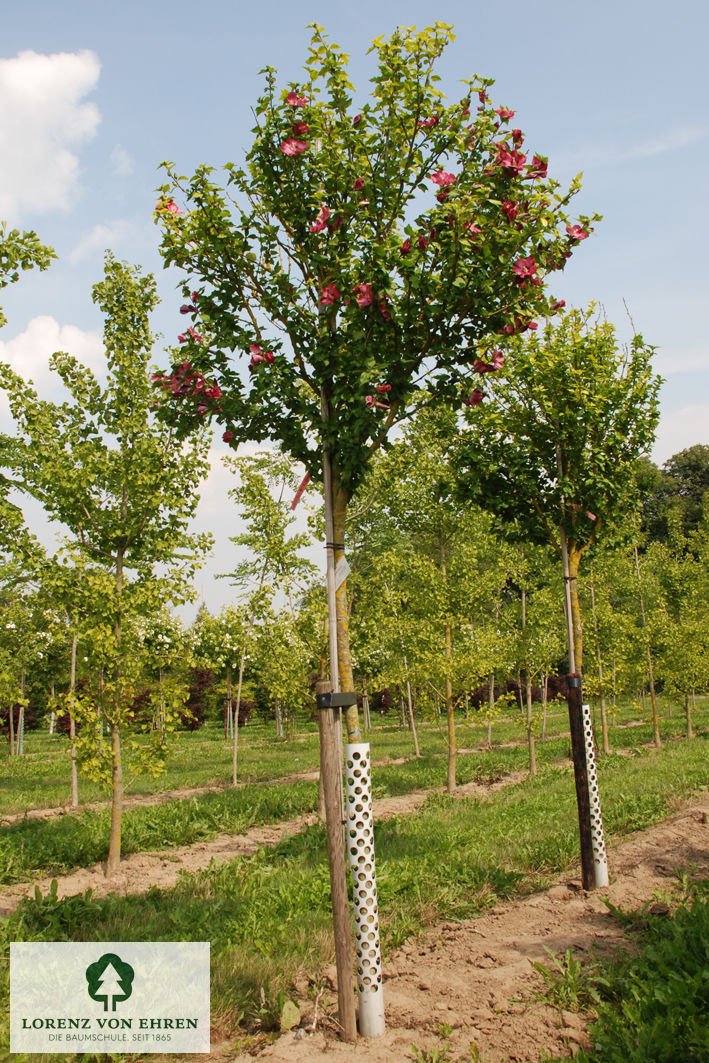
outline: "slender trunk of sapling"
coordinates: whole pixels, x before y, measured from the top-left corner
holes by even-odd
[[[452,794],[456,787],[457,740],[451,675],[452,669],[452,632],[450,623],[446,617],[444,634],[445,646],[445,697],[447,724],[448,759],[447,764],[447,791]],[[444,537],[441,533],[439,537],[439,550],[441,579],[444,589],[444,595],[447,599],[447,557]]]
[[[604,754],[610,753],[610,747],[604,682],[603,663],[599,637],[595,599],[595,590],[593,568],[591,564],[590,577],[590,585],[592,616],[594,631],[598,675],[599,681],[599,695],[601,715],[602,747]]]
[[[12,703],[9,707],[9,740],[10,746],[9,750],[10,756],[15,755],[14,719],[14,706]]]
[[[120,726],[115,722],[111,725],[111,762],[112,766],[111,777],[112,795],[109,852],[106,867],[106,876],[109,877],[119,869],[121,856],[123,793],[123,780]]]
[[[542,721],[541,740],[546,741],[547,714],[548,706],[548,674],[544,673],[542,677]]]
[[[114,627],[116,661],[114,669],[113,711],[111,723],[111,786],[112,792],[109,849],[105,873],[108,878],[119,869],[121,857],[123,796],[122,752],[120,727],[123,707],[121,690],[122,672],[121,664],[122,632],[123,553],[119,551],[116,558],[115,580],[116,598],[116,616]]]
[[[689,690],[685,690],[685,707],[686,729],[686,737],[690,739],[694,738],[694,733],[690,703]]]
[[[76,667],[78,636],[76,632],[72,636],[70,663],[69,704],[70,754],[71,766],[71,807],[76,809],[79,805],[78,776],[76,742],[76,724],[74,714],[74,699],[76,683]]]
[[[659,727],[659,720],[654,675],[654,666],[650,641],[647,635],[647,625],[639,562],[638,546],[634,550],[637,579],[641,612],[642,626],[646,634],[646,648],[648,664],[648,674],[654,737],[654,743],[657,749],[662,745]]]
[[[420,758],[420,751],[412,697],[411,685],[408,678],[406,682],[407,692],[409,723],[414,743],[415,757]]]

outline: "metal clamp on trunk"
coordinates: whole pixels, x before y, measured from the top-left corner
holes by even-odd
[[[316,694],[316,706],[320,711],[331,707],[345,707],[357,704],[357,694],[354,692],[339,692],[331,693],[320,693]]]

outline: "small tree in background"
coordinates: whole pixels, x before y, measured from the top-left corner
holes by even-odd
[[[468,415],[468,427],[462,434],[456,458],[461,492],[507,522],[516,522],[523,538],[548,544],[561,557],[563,532],[568,547],[571,611],[577,670],[582,671],[583,641],[577,582],[581,557],[598,542],[612,540],[626,529],[628,512],[638,505],[634,468],[639,455],[651,445],[658,416],[659,378],[651,372],[652,349],[636,334],[629,348],[618,347],[613,325],[592,320],[593,306],[588,312],[573,311],[564,315],[557,325],[549,324],[542,335],[510,341],[499,355],[505,365],[505,376],[490,377],[489,398]]]
[[[176,446],[175,432],[156,420],[155,409],[160,400],[151,384],[148,366],[153,340],[149,330],[149,315],[157,301],[154,281],[107,255],[104,280],[93,287],[93,298],[105,315],[104,339],[109,379],[103,388],[91,372],[66,353],[55,354],[51,362],[72,398],[60,405],[39,399],[33,387],[0,362],[0,385],[6,391],[19,432],[11,457],[15,484],[41,502],[50,518],[62,522],[70,531],[73,550],[105,576],[102,591],[94,600],[93,613],[104,651],[111,663],[104,689],[104,713],[111,737],[112,815],[107,874],[117,870],[120,860],[123,789],[121,735],[128,723],[136,681],[133,631],[136,617],[154,613],[164,601],[182,602],[191,596],[188,580],[210,539],[188,535],[186,529],[197,503],[196,485],[207,470],[205,433],[197,434],[190,445]]]

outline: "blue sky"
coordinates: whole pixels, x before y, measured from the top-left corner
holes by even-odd
[[[0,216],[23,228],[34,228],[60,257],[45,275],[28,275],[0,298],[9,322],[0,335],[0,353],[48,394],[47,355],[60,346],[97,365],[102,322],[90,300],[90,286],[101,277],[104,248],[158,273],[163,301],[153,324],[172,343],[181,326],[174,277],[162,272],[152,215],[161,160],[172,159],[186,175],[198,164],[239,161],[250,141],[251,107],[262,83],[258,71],[267,64],[277,67],[282,83],[298,79],[309,39],[308,22],[319,22],[351,57],[351,78],[362,94],[372,69],[368,43],[399,25],[428,26],[434,18],[455,25],[456,38],[441,62],[442,89],[458,99],[458,79],[477,73],[495,78],[494,101],[512,108],[531,148],[550,158],[550,174],[564,181],[583,170],[583,187],[575,211],[605,215],[592,238],[581,245],[554,290],[572,306],[599,301],[624,338],[630,335],[624,299],[640,332],[657,347],[656,368],[663,375],[662,416],[654,457],[661,462],[681,448],[709,440],[709,344],[706,337],[707,273],[705,265],[706,185],[709,168],[709,81],[705,54],[709,27],[706,6],[697,0],[573,3],[550,0],[480,4],[461,0],[347,3],[213,0],[157,4],[147,0],[29,0],[4,9],[0,45]],[[200,515],[201,526],[226,525],[228,476],[219,468],[219,442]],[[223,582],[212,592],[209,569],[201,587],[214,602],[229,595]],[[217,571],[230,566],[227,541],[219,546]]]

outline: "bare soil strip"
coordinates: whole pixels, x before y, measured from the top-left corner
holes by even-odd
[[[33,895],[37,885],[44,895],[56,877],[59,898],[92,889],[95,896],[103,896],[113,892],[125,895],[147,892],[153,886],[164,889],[174,886],[180,871],[192,872],[209,866],[212,861],[224,862],[255,851],[260,845],[275,845],[285,836],[300,832],[318,821],[318,814],[312,813],[273,825],[256,827],[242,834],[221,834],[211,840],[157,852],[142,852],[130,855],[122,861],[120,871],[109,880],[105,878],[103,864],[99,863],[59,876],[49,876],[4,888],[0,894],[0,915],[6,915],[15,909],[23,895]],[[434,790],[425,790],[374,801],[374,818],[383,819],[410,812],[419,807]],[[509,774],[491,783],[472,782],[458,788],[457,794],[461,796],[489,794],[522,780],[527,773]]]
[[[380,1038],[347,1046],[334,1036],[336,1008],[332,991],[320,1000],[318,1021],[314,1033],[312,992],[319,984],[311,985],[311,999],[301,1001],[302,1025],[257,1054],[262,1063],[309,1063],[324,1056],[333,1063],[396,1063],[413,1060],[412,1042],[421,1050],[441,1050],[447,1040],[452,1061],[469,1061],[471,1041],[476,1045],[483,1063],[537,1063],[542,1052],[562,1059],[588,1043],[588,1017],[547,1006],[536,996],[544,990],[543,978],[531,967],[532,960],[551,965],[547,949],[562,957],[568,947],[581,959],[593,953],[611,953],[624,943],[623,930],[604,905],[604,898],[625,909],[636,909],[677,885],[677,870],[706,876],[709,870],[709,792],[662,823],[610,847],[611,886],[586,895],[578,883],[562,878],[551,888],[495,909],[476,919],[457,923],[445,922],[399,949],[385,964],[384,994],[388,1031]],[[225,1044],[214,1046],[211,1058],[246,1063],[254,1054],[233,1056]]]

